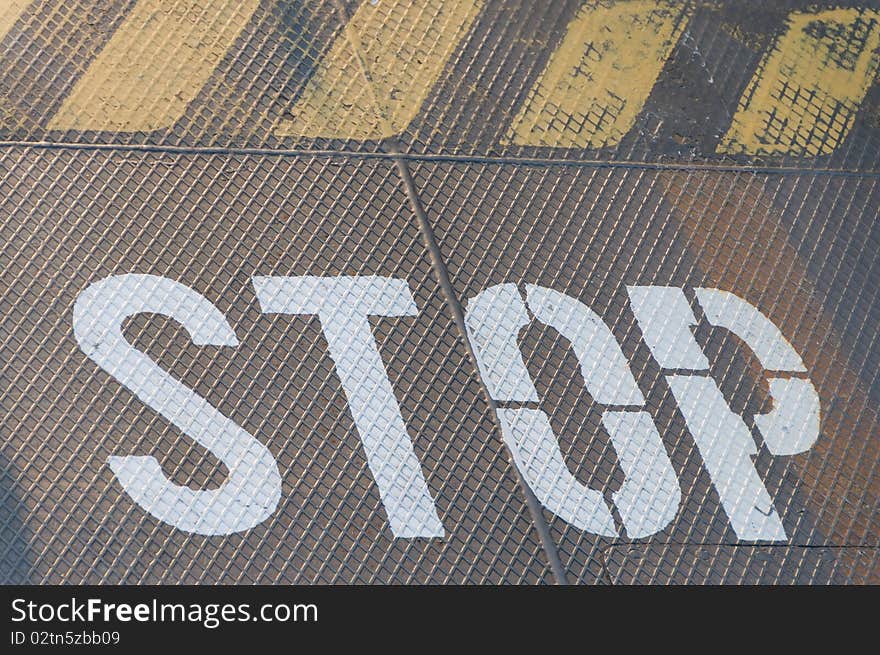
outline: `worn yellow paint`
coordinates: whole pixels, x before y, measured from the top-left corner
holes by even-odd
[[[639,0],[585,5],[569,25],[560,46],[556,49],[512,125],[506,141],[516,144],[561,147],[598,148],[616,145],[632,127],[666,61],[675,45],[689,16],[688,5],[680,2]]]
[[[731,291],[756,304],[781,331],[800,354],[822,401],[822,436],[810,450],[791,459],[799,463],[790,471],[801,477],[808,492],[803,498],[814,514],[819,529],[829,543],[861,543],[876,519],[877,499],[880,495],[880,477],[875,475],[877,456],[866,456],[864,445],[875,443],[880,432],[880,410],[871,399],[871,391],[862,380],[838,327],[840,320],[821,303],[827,292],[818,287],[808,264],[794,244],[774,197],[780,193],[781,181],[771,182],[750,174],[695,174],[691,171],[661,171],[657,178],[686,244],[697,265],[700,285]],[[858,567],[857,551],[842,549],[840,559]]]
[[[851,128],[857,111],[880,67],[880,12],[866,9],[834,9],[815,13],[796,12],[789,16],[786,30],[762,61],[742,97],[730,128],[718,146],[718,152],[755,154],[781,152],[812,156],[829,153],[839,146]]]
[[[151,131],[168,127],[177,121],[208,79],[258,6],[260,0],[139,0],[113,37],[75,86],[49,125],[50,129],[102,130],[126,132]]]
[[[331,48],[286,119],[276,129],[277,135],[353,139],[375,139],[393,136],[403,131],[415,117],[431,89],[439,78],[447,62],[472,25],[482,4],[481,0],[434,0],[427,2],[413,2],[409,0],[367,0],[360,5]]]
[[[3,38],[12,28],[27,6],[31,4],[31,0],[0,0],[0,38]]]

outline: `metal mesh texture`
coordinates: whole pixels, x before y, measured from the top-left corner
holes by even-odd
[[[633,123],[617,142],[598,148],[560,141],[557,148],[518,144],[509,134],[549,62],[581,9],[616,3],[572,0],[547,5],[528,2],[331,2],[249,1],[223,13],[231,3],[202,4],[189,0],[141,2],[143,18],[129,32],[143,31],[141,40],[117,45],[112,57],[103,52],[128,19],[141,18],[133,0],[15,1],[1,41],[5,54],[0,69],[0,137],[8,141],[160,145],[190,147],[354,150],[371,153],[390,149],[372,125],[346,128],[345,117],[354,115],[395,124],[404,151],[426,155],[529,158],[592,161],[712,161],[729,165],[790,166],[842,170],[877,171],[880,148],[880,89],[872,83],[863,98],[848,105],[853,115],[847,138],[826,152],[758,152],[742,155],[718,152],[718,145],[762,60],[787,30],[787,18],[794,12],[817,11],[815,2],[792,0],[771,3],[716,1],[678,4],[687,9],[674,21],[677,36]],[[872,47],[879,4],[873,0],[838,0],[827,7],[865,11],[849,32],[827,36],[850,56]],[[97,84],[95,76],[131,73],[124,62],[137,58],[156,59],[149,72],[156,80],[171,79],[170,86],[147,90],[136,79],[117,84]],[[173,54],[201,39],[197,56],[214,64],[198,76]],[[553,120],[574,132],[588,130],[595,119],[560,110]],[[165,116],[153,130],[125,120],[128,113]],[[304,97],[315,93],[309,82],[317,77],[326,93],[303,111]],[[774,91],[785,106],[804,102],[791,87]],[[148,23],[159,16],[179,17],[161,29],[151,31]],[[442,62],[435,77],[421,65],[428,57]],[[402,105],[413,109],[402,122],[393,120]],[[816,113],[839,111],[834,106],[814,106]],[[464,14],[454,9],[470,4],[477,10]],[[366,19],[352,21],[361,8]],[[369,21],[370,7],[378,17]]]
[[[234,159],[98,154],[85,157],[52,151],[43,153],[9,152],[4,159],[4,195],[14,197],[16,209],[4,223],[4,267],[11,282],[4,309],[11,332],[3,342],[12,384],[7,396],[8,463],[26,515],[43,518],[26,539],[33,570],[48,581],[180,582],[443,581],[540,581],[547,572],[502,451],[489,446],[496,436],[437,287],[392,167],[382,163],[340,164],[334,160]],[[260,436],[277,457],[284,482],[282,504],[269,522],[243,535],[223,539],[188,536],[152,520],[117,493],[105,460],[110,453],[133,452],[156,455],[174,481],[202,486],[218,484],[218,463],[82,357],[70,329],[72,298],[88,281],[131,270],[175,278],[211,298],[232,323],[242,346],[237,349],[197,347],[166,319],[133,319],[126,332],[133,343],[252,433]],[[250,282],[251,275],[355,274],[367,272],[408,279],[421,312],[416,319],[389,319],[375,324],[376,336],[430,486],[442,492],[450,538],[441,542],[392,539],[316,320],[261,315]],[[62,186],[44,174],[60,164],[70,177]],[[228,184],[206,186],[205,181],[223,178]]]
[[[877,574],[876,551],[866,559],[860,548],[877,546],[878,435],[876,347],[851,331],[874,334],[877,306],[871,275],[876,276],[876,251],[868,234],[877,235],[875,180],[670,170],[604,170],[591,167],[523,167],[514,165],[418,164],[415,172],[459,298],[471,298],[485,288],[504,282],[539,284],[582,300],[606,321],[626,354],[678,474],[685,500],[673,524],[648,544],[633,546],[639,557],[619,555],[628,549],[589,535],[547,514],[565,564],[578,580],[606,575],[643,581],[639,556],[658,568],[657,580],[731,580],[723,570],[702,578],[696,566],[691,575],[678,574],[673,553],[701,546],[719,547],[719,560],[732,551],[739,561],[751,554],[786,561],[792,552],[809,560],[809,549],[846,544],[857,548],[832,551],[854,568],[841,564],[831,581],[860,580]],[[823,403],[822,435],[809,454],[774,458],[764,449],[755,459],[793,544],[809,547],[804,551],[777,548],[730,550],[737,542],[661,372],[645,346],[630,308],[625,285],[726,288],[749,300],[776,323],[802,355]],[[534,320],[521,335],[521,350],[571,471],[609,493],[620,487],[622,474],[569,344],[553,329]],[[747,417],[769,410],[763,370],[742,342],[727,331],[701,322],[695,335],[709,356],[711,372],[732,408]],[[742,581],[765,581],[747,561]],[[602,564],[611,553],[621,570],[609,573]],[[805,198],[791,207],[791,197]]]
[[[2,360],[0,583],[599,583],[880,584],[880,340],[880,186],[880,86],[872,79],[862,98],[834,111],[849,112],[833,143],[731,154],[720,147],[752,79],[786,31],[792,12],[817,11],[808,1],[680,3],[687,18],[669,18],[676,36],[630,127],[601,148],[578,137],[600,123],[556,112],[573,140],[555,145],[517,143],[511,132],[580,11],[621,2],[300,2],[202,3],[180,0],[15,0],[0,11],[0,356]],[[597,537],[538,507],[514,465],[460,316],[480,291],[502,283],[542,285],[578,299],[600,316],[621,346],[680,483],[683,500],[669,526],[647,538]],[[150,516],[125,494],[106,462],[112,454],[154,455],[171,481],[194,488],[216,488],[227,474],[222,464],[87,358],[73,337],[72,314],[76,295],[96,280],[127,272],[163,276],[185,284],[215,304],[236,332],[238,347],[196,346],[179,323],[146,313],[124,325],[126,339],[265,445],[277,459],[283,482],[280,505],[264,523],[241,534],[213,538],[180,531]],[[406,280],[419,310],[416,316],[370,319],[371,329],[446,535],[441,539],[394,539],[318,318],[262,314],[251,282],[254,275],[382,275]],[[754,463],[780,517],[788,539],[770,544],[738,540],[678,404],[633,315],[627,284],[681,287],[699,319],[694,333],[725,400],[756,437]],[[755,418],[772,410],[766,371],[741,338],[709,323],[694,295],[700,286],[731,290],[769,317],[800,354],[821,403],[821,435],[810,450],[793,456],[772,456],[755,427]],[[571,475],[610,500],[626,479],[569,341],[534,317],[517,337],[520,350]],[[808,34],[836,45],[844,72],[880,29],[877,2],[838,1],[827,8],[860,11],[851,32]],[[144,19],[111,63],[100,63],[137,13],[168,24],[154,35]],[[167,53],[135,74],[130,67]]]

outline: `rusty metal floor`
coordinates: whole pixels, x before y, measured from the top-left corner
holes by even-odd
[[[585,0],[545,3],[481,0],[210,0],[0,0],[0,358],[3,362],[0,468],[0,583],[605,583],[880,584],[880,2]],[[258,482],[273,499],[262,504],[246,490]]]

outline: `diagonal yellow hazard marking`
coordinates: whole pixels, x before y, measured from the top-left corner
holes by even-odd
[[[335,42],[290,112],[291,118],[283,120],[276,129],[277,135],[349,139],[376,139],[401,134],[415,117],[457,46],[469,31],[482,4],[482,0],[449,0],[414,3],[410,0],[366,0],[359,7]]]
[[[786,31],[762,62],[743,95],[731,126],[717,148],[718,152],[755,154],[781,152],[812,156],[829,153],[839,146],[851,128],[857,111],[880,67],[880,12],[866,9],[834,9],[817,13],[794,13],[789,17]]]
[[[2,39],[12,28],[25,9],[30,5],[32,0],[0,0],[0,39]]]
[[[593,3],[584,6],[568,27],[566,35],[530,93],[523,108],[515,119],[506,140],[513,144],[559,147],[599,148],[616,145],[632,127],[666,61],[675,46],[689,16],[689,7],[682,2],[638,0],[597,5]]]
[[[50,129],[100,130],[126,132],[150,131],[168,127],[175,123],[206,82],[258,6],[260,0],[139,0],[111,40],[79,81],[49,124]]]

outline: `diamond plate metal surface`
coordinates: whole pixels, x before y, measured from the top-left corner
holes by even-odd
[[[671,545],[663,550],[635,545],[610,547],[603,553],[608,573],[608,580],[616,584],[717,584],[733,585],[784,584],[855,584],[876,581],[877,549],[807,547],[786,545],[765,547],[718,545],[701,546]]]

